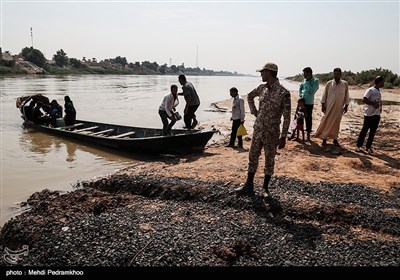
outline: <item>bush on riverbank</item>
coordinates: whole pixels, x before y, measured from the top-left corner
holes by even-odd
[[[46,65],[44,68],[47,74],[56,75],[61,75],[82,74],[136,74],[132,72],[122,69],[121,70],[117,69],[108,68],[100,67],[84,67],[80,68],[70,67],[62,67]]]
[[[15,67],[0,66],[0,75],[5,75],[22,74],[28,74],[27,72],[22,69],[19,68],[14,66]]]
[[[21,69],[14,64],[16,64],[15,61],[11,60],[6,60],[0,59],[0,75],[7,74],[26,74],[27,72],[22,69]]]
[[[46,74],[54,75],[93,74],[105,74],[128,75],[177,75],[183,73],[187,75],[216,76],[244,76],[236,72],[221,71],[217,71],[205,69],[185,67],[182,65],[178,67],[174,65],[167,67],[166,64],[159,66],[156,62],[150,63],[147,61],[140,63],[138,62],[134,64],[131,63],[125,67],[118,64],[107,66],[101,64],[95,65],[87,65],[76,59],[71,58],[69,64],[61,66],[46,63],[42,67]],[[0,59],[0,75],[5,74],[30,74],[26,70],[21,68],[15,61],[6,61]]]

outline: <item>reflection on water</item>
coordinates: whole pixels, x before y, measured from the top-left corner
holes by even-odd
[[[44,138],[46,137],[41,137],[41,134],[37,132],[25,130],[22,134],[21,132],[20,143],[21,147],[24,151],[29,152],[29,151],[36,155],[38,155],[42,156],[50,152],[52,148],[53,145],[54,147],[57,152],[60,148],[60,143],[54,143],[53,139],[52,137]]]
[[[153,160],[154,158],[143,155],[127,154],[117,151],[95,146],[92,147],[80,142],[62,138],[31,130],[18,127],[19,131],[18,136],[14,138],[14,133],[2,133],[2,139],[6,145],[0,146],[3,152],[2,156],[1,199],[1,221],[0,225],[2,225],[14,215],[18,214],[21,210],[15,208],[16,202],[24,201],[34,192],[47,188],[51,190],[55,190],[70,191],[77,182],[88,180],[94,177],[113,173],[115,170],[123,168],[142,161]],[[10,139],[15,139],[14,142]]]
[[[73,162],[78,160],[77,155],[79,153],[89,153],[97,159],[103,159],[106,161],[115,161],[113,162],[132,164],[140,161],[155,160],[159,157],[148,155],[127,153],[116,150],[110,149],[95,145],[93,146],[88,146],[80,141],[76,140],[59,137],[40,132],[30,129],[24,129],[20,136],[20,143],[21,149],[31,155],[29,156],[36,159],[39,161],[44,161],[46,155],[50,154],[58,154],[57,158],[64,157],[67,162]]]
[[[383,106],[394,105],[400,105],[400,102],[387,100],[383,100],[381,101]],[[361,101],[364,99],[352,98],[350,100],[351,105],[352,104],[358,105],[362,105],[365,104]]]
[[[66,161],[71,162],[75,160],[76,158],[76,153],[75,155],[76,150],[76,146],[74,145],[67,144],[66,147],[67,145],[67,151],[68,157],[67,155]]]

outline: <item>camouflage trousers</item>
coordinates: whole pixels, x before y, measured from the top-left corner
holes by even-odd
[[[279,140],[279,130],[270,130],[267,129],[263,130],[254,130],[253,137],[249,153],[249,163],[248,172],[256,173],[257,168],[259,163],[259,156],[260,158],[262,148],[264,148],[265,158],[265,162],[264,175],[273,175],[274,171],[275,157]]]

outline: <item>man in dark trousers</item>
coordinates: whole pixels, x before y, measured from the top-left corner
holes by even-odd
[[[312,115],[314,104],[314,97],[319,88],[319,81],[317,77],[313,77],[313,72],[310,66],[303,69],[303,73],[304,79],[300,85],[299,94],[300,98],[304,99],[305,108],[306,112],[305,113],[305,117],[307,136],[306,141],[310,141],[310,136],[312,129]]]
[[[363,97],[364,109],[364,122],[357,141],[356,151],[360,151],[364,143],[365,138],[369,129],[369,136],[366,145],[366,151],[370,154],[374,153],[372,146],[373,140],[380,121],[380,116],[382,112],[382,99],[380,90],[384,85],[384,78],[381,76],[377,76],[374,82],[374,86],[367,89]]]
[[[180,83],[182,87],[183,92],[177,94],[179,95],[183,95],[185,99],[186,103],[186,105],[184,111],[184,119],[185,127],[189,130],[193,129],[198,123],[195,113],[197,110],[200,104],[200,100],[196,91],[192,83],[188,82],[186,79],[185,75],[181,74],[178,78]]]
[[[244,100],[240,95],[239,97],[238,91],[236,87],[232,87],[230,90],[230,96],[233,97],[232,110],[232,118],[231,116],[232,123],[232,130],[230,138],[230,141],[227,147],[234,147],[236,136],[238,139],[238,148],[243,148],[243,141],[242,136],[237,136],[237,132],[240,125],[244,124],[245,114]]]

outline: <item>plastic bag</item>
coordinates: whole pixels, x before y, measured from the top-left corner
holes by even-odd
[[[289,134],[294,131],[297,125],[297,121],[295,118],[290,124],[288,131],[288,135]]]
[[[178,111],[174,112],[174,113],[176,120],[181,120],[182,118]]]
[[[247,131],[243,124],[241,124],[238,129],[237,132],[237,136],[243,136],[247,135]]]

